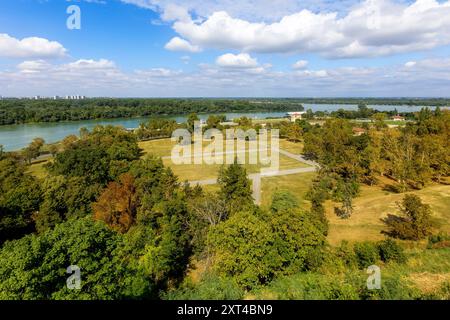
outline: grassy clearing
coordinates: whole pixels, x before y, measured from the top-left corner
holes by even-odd
[[[162,139],[158,140],[142,141],[138,143],[139,147],[143,150],[143,155],[152,154],[156,156],[170,156],[173,146],[175,146],[175,142],[171,141],[171,139]]]
[[[300,205],[305,208],[309,209],[309,203],[306,199],[306,194],[309,189],[311,185],[312,181],[316,174],[315,172],[305,173],[290,175],[274,177],[262,178],[261,203],[262,207],[267,208],[270,206],[272,198],[273,193],[276,191],[282,191],[282,190],[291,192],[298,200]]]
[[[280,139],[279,141],[279,145],[280,149],[285,150],[294,154],[301,154],[303,151],[304,146],[303,142],[292,142],[285,139]]]
[[[156,156],[170,156],[172,150],[176,143],[168,139],[161,139],[159,140],[142,141],[138,143],[139,147],[143,150],[144,155],[148,154],[152,154]],[[279,139],[279,145],[281,149],[288,151],[295,154],[300,154],[303,149],[303,143],[297,143],[291,142],[285,139]],[[208,141],[204,141],[204,146],[208,145],[212,142]],[[247,144],[247,151],[248,149],[248,142]],[[224,144],[226,143],[224,140]],[[224,150],[225,152],[225,145]]]
[[[216,178],[220,169],[221,165],[217,164],[210,165],[204,164],[182,164],[178,165],[173,163],[171,159],[163,159],[164,165],[171,168],[181,181],[188,180],[202,180]],[[281,170],[286,169],[299,168],[310,167],[306,164],[302,163],[290,158],[283,155],[280,155],[279,161],[280,165],[279,167]],[[246,164],[244,166],[248,174],[260,172],[260,168],[270,167],[259,164]],[[248,154],[246,161],[248,163]]]
[[[381,220],[389,214],[398,214],[399,210],[396,203],[401,201],[406,193],[398,194],[384,191],[381,186],[362,186],[360,196],[354,200],[354,214],[348,219],[340,219],[334,212],[334,208],[340,205],[329,201],[326,202],[327,215],[330,225],[328,240],[333,245],[337,245],[343,240],[347,240],[351,242],[370,240],[382,240],[384,236],[381,232],[384,226]],[[410,192],[419,196],[423,202],[430,205],[439,229],[450,232],[450,186],[444,185],[433,185],[423,189]]]
[[[272,119],[252,119],[252,124],[264,124],[271,123],[271,124],[283,122],[287,122],[291,121],[287,118],[276,118]]]
[[[45,161],[36,162],[31,164],[28,169],[27,172],[39,179],[43,179],[47,177],[48,176],[48,172],[47,171],[43,166],[49,162],[49,160],[43,160]]]

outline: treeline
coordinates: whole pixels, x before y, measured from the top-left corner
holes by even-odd
[[[117,118],[155,116],[176,115],[194,113],[256,112],[262,111],[273,112],[280,112],[298,110],[304,110],[300,103],[290,103],[283,101],[258,102],[240,99],[233,100],[205,99],[113,99],[99,98],[97,99],[75,100],[40,100],[14,99],[0,100],[0,125],[28,123],[33,122],[51,122]]]
[[[346,104],[357,105],[361,104],[370,105],[395,105],[399,106],[403,105],[412,106],[450,106],[450,98],[366,98],[360,97],[362,98],[302,98],[280,99],[280,100],[288,102],[294,102],[306,104]]]

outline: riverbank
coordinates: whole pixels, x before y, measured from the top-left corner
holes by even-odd
[[[137,128],[142,123],[156,117],[134,117],[132,118],[102,119],[60,122],[51,122],[15,125],[10,125],[0,126],[0,145],[3,145],[5,151],[9,151],[20,150],[29,144],[34,138],[39,137],[43,138],[49,144],[54,143],[61,140],[68,135],[78,135],[81,128],[91,129],[98,125],[109,125],[122,126],[125,128]],[[245,116],[254,120],[256,119],[261,120],[275,118],[283,118],[286,114],[285,110],[278,112],[254,112],[248,113],[244,112],[238,113],[199,113],[199,118],[204,121],[211,115],[223,114],[230,120]],[[303,104],[305,110],[311,109],[314,112],[320,111],[327,112],[332,112],[340,109],[349,110],[358,110],[358,105],[315,105]],[[403,106],[389,105],[387,106],[375,105],[368,106],[381,112],[386,112],[396,110],[401,113],[419,111],[423,107],[415,106]],[[173,116],[163,116],[161,118],[172,119],[180,123],[186,121],[188,114],[181,114]]]

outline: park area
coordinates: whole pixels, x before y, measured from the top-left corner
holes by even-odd
[[[331,245],[339,245],[342,240],[346,240],[350,242],[383,240],[384,236],[381,232],[384,226],[381,220],[389,214],[399,214],[398,204],[405,194],[386,191],[386,186],[393,182],[386,178],[381,180],[379,185],[373,186],[362,186],[360,195],[354,200],[354,213],[349,219],[341,219],[334,212],[334,208],[339,205],[330,201],[326,201],[326,211],[330,226],[328,240]],[[266,208],[270,205],[272,196],[275,191],[284,190],[291,192],[303,206],[309,206],[306,195],[316,174],[314,171],[289,175],[261,178],[261,205]],[[438,229],[444,231],[450,231],[450,185],[434,184],[420,190],[416,190],[409,192],[420,196],[426,204],[430,204]],[[165,159],[165,164],[171,167],[181,180],[190,179],[200,180],[199,176],[210,178],[216,176],[220,165],[203,165],[201,169],[196,169],[194,165],[186,165],[176,166],[170,165],[170,159]],[[141,142],[140,146],[146,153],[150,153],[160,156],[166,156],[170,154],[172,147],[175,143],[168,139],[153,141]],[[295,154],[301,154],[304,144],[291,142],[281,138],[279,142],[280,149]],[[292,168],[300,166],[308,166],[286,156],[280,155],[280,169]],[[248,173],[253,173],[259,170],[259,166],[246,165]],[[206,185],[205,190],[214,191],[218,189],[217,185]]]
[[[354,213],[349,219],[341,219],[335,213],[333,209],[339,205],[330,200],[326,201],[326,212],[329,223],[329,229],[328,240],[331,245],[339,245],[343,239],[350,242],[367,241],[374,241],[384,239],[382,219],[389,214],[398,214],[399,210],[397,204],[403,198],[404,194],[387,191],[385,187],[392,181],[383,178],[378,186],[362,186],[360,195],[354,201]],[[152,155],[163,158],[164,164],[172,169],[181,182],[190,181],[212,180],[217,177],[221,165],[203,165],[188,164],[176,165],[171,162],[170,155],[175,142],[168,139],[162,139],[143,142],[139,142],[139,146],[143,151],[143,156]],[[272,196],[275,191],[285,190],[291,192],[303,207],[309,208],[309,202],[306,196],[316,174],[315,172],[305,172],[279,176],[261,177],[260,193],[261,197],[260,205],[264,208],[268,208],[271,202]],[[420,196],[425,203],[430,204],[438,229],[444,231],[450,231],[450,185],[434,184],[423,189],[409,192]],[[298,168],[312,168],[308,165],[280,153],[280,171]],[[284,139],[279,139],[279,148],[295,155],[300,155],[304,144],[291,142]],[[47,175],[44,166],[51,159],[33,163],[28,171],[39,178],[43,178]],[[259,172],[264,166],[247,164],[245,167],[249,175],[253,175]],[[202,186],[207,191],[217,191],[219,186],[213,182]],[[204,142],[205,147],[210,142]],[[248,142],[245,149],[248,151]],[[245,160],[248,161],[248,152]]]

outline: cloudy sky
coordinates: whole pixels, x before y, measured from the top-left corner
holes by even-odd
[[[427,97],[431,96],[450,97],[450,1],[420,0],[180,0],[0,0],[0,96],[58,95],[77,94],[92,96],[155,97],[256,97],[352,97],[356,96],[389,97]],[[81,29],[69,29],[67,7],[77,5],[81,13]]]

